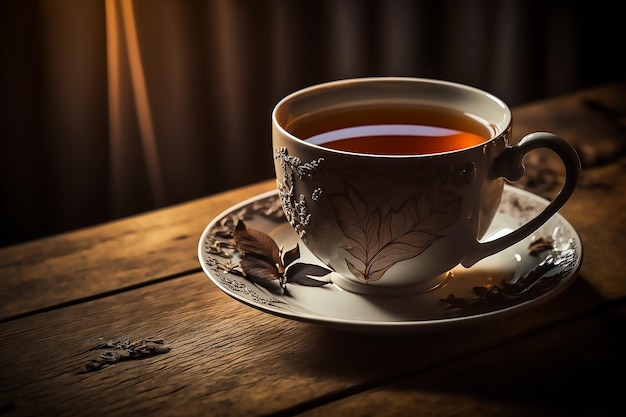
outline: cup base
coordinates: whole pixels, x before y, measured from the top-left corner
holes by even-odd
[[[429,280],[415,285],[391,286],[384,286],[380,285],[356,282],[344,277],[340,274],[333,272],[330,277],[331,282],[338,287],[344,290],[357,294],[369,296],[396,297],[403,297],[424,294],[444,286],[454,277],[453,271],[448,271]]]

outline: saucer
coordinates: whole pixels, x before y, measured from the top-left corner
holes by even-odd
[[[300,257],[295,261],[328,269],[308,251],[284,217],[277,191],[271,191],[254,197],[229,208],[209,223],[199,239],[198,256],[203,270],[217,287],[235,300],[264,312],[285,318],[352,331],[376,333],[415,333],[435,331],[482,322],[531,307],[547,301],[563,291],[573,282],[582,262],[582,242],[573,227],[559,214],[554,215],[543,227],[527,238],[503,251],[482,260],[470,268],[459,266],[450,271],[445,284],[423,294],[400,297],[366,296],[346,291],[333,284],[328,277],[315,277],[315,286],[289,282],[283,285],[278,281],[263,283],[246,277],[240,264],[242,257],[234,246],[233,229],[242,220],[247,227],[269,235],[284,254],[298,246]],[[519,227],[548,205],[548,201],[527,191],[506,185],[500,207],[484,240],[491,240]]]

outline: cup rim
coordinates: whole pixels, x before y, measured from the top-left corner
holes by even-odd
[[[272,123],[274,128],[278,129],[280,133],[302,145],[321,151],[340,154],[392,159],[421,158],[462,152],[481,147],[507,134],[512,122],[512,112],[505,102],[493,94],[472,86],[456,82],[438,79],[415,77],[355,77],[335,80],[316,84],[305,87],[288,94],[276,103],[272,111]],[[353,152],[333,149],[308,142],[303,139],[292,134],[279,122],[277,112],[289,102],[297,98],[315,91],[323,90],[342,85],[372,84],[381,82],[404,83],[418,83],[435,85],[462,90],[473,94],[482,96],[500,107],[503,117],[497,124],[502,127],[494,136],[474,146],[437,153],[395,155],[391,154],[374,154]]]

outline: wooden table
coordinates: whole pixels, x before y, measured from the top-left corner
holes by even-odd
[[[220,212],[245,199],[274,188],[271,180],[168,208],[0,250],[0,416],[55,415],[237,415],[376,416],[380,415],[583,416],[626,415],[626,403],[622,403],[626,365],[626,157],[626,83],[618,83],[513,109],[516,139],[533,130],[548,130],[566,137],[581,151],[584,167],[580,185],[561,213],[579,233],[584,243],[584,262],[575,283],[556,298],[535,308],[477,326],[427,334],[373,335],[346,332],[280,318],[246,306],[222,293],[202,272],[197,256],[198,239],[205,226]],[[534,177],[522,184],[548,197],[561,176],[548,160],[530,164]],[[113,364],[101,367],[107,357]]]

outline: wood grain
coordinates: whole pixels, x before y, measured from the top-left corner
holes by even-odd
[[[38,310],[178,274],[199,269],[197,246],[200,235],[208,223],[224,210],[244,199],[272,189],[275,181],[267,181],[224,193],[90,228],[35,241],[0,250],[0,280],[2,287],[0,294],[0,320]]]
[[[607,382],[624,372],[626,289],[623,273],[626,268],[626,159],[619,153],[599,163],[585,165],[580,186],[561,212],[584,240],[584,260],[578,278],[566,292],[541,306],[477,326],[423,335],[374,336],[341,332],[272,316],[243,305],[225,295],[200,272],[196,247],[203,228],[219,213],[244,199],[274,188],[274,180],[126,219],[0,250],[0,414],[10,416],[43,415],[226,415],[335,415],[340,412],[351,415],[619,415],[620,386]],[[606,115],[595,113],[580,101],[589,97],[611,108],[626,108],[626,101],[616,88],[604,87],[515,109],[516,136],[535,130],[553,130],[579,147],[588,143],[592,134],[602,132],[607,140],[623,139],[624,131],[603,119]],[[92,349],[108,340],[139,340],[149,337],[163,338],[170,352],[117,363],[95,372],[80,373],[81,367],[102,352]],[[589,127],[603,125],[600,131]]]
[[[550,329],[554,326],[591,315],[605,314],[599,298],[581,280],[550,303],[532,310],[490,323],[454,331],[417,336],[377,336],[346,333],[278,318],[245,306],[223,294],[201,272],[196,274],[0,324],[0,403],[12,407],[12,415],[84,415],[86,410],[95,415],[138,415],[157,412],[161,415],[244,415],[299,411],[399,379],[445,367],[449,364]],[[100,353],[91,349],[110,339],[135,340],[147,337],[160,337],[172,351],[140,360],[121,362],[91,373],[79,373],[81,367]],[[584,345],[573,345],[571,349],[586,349]]]

